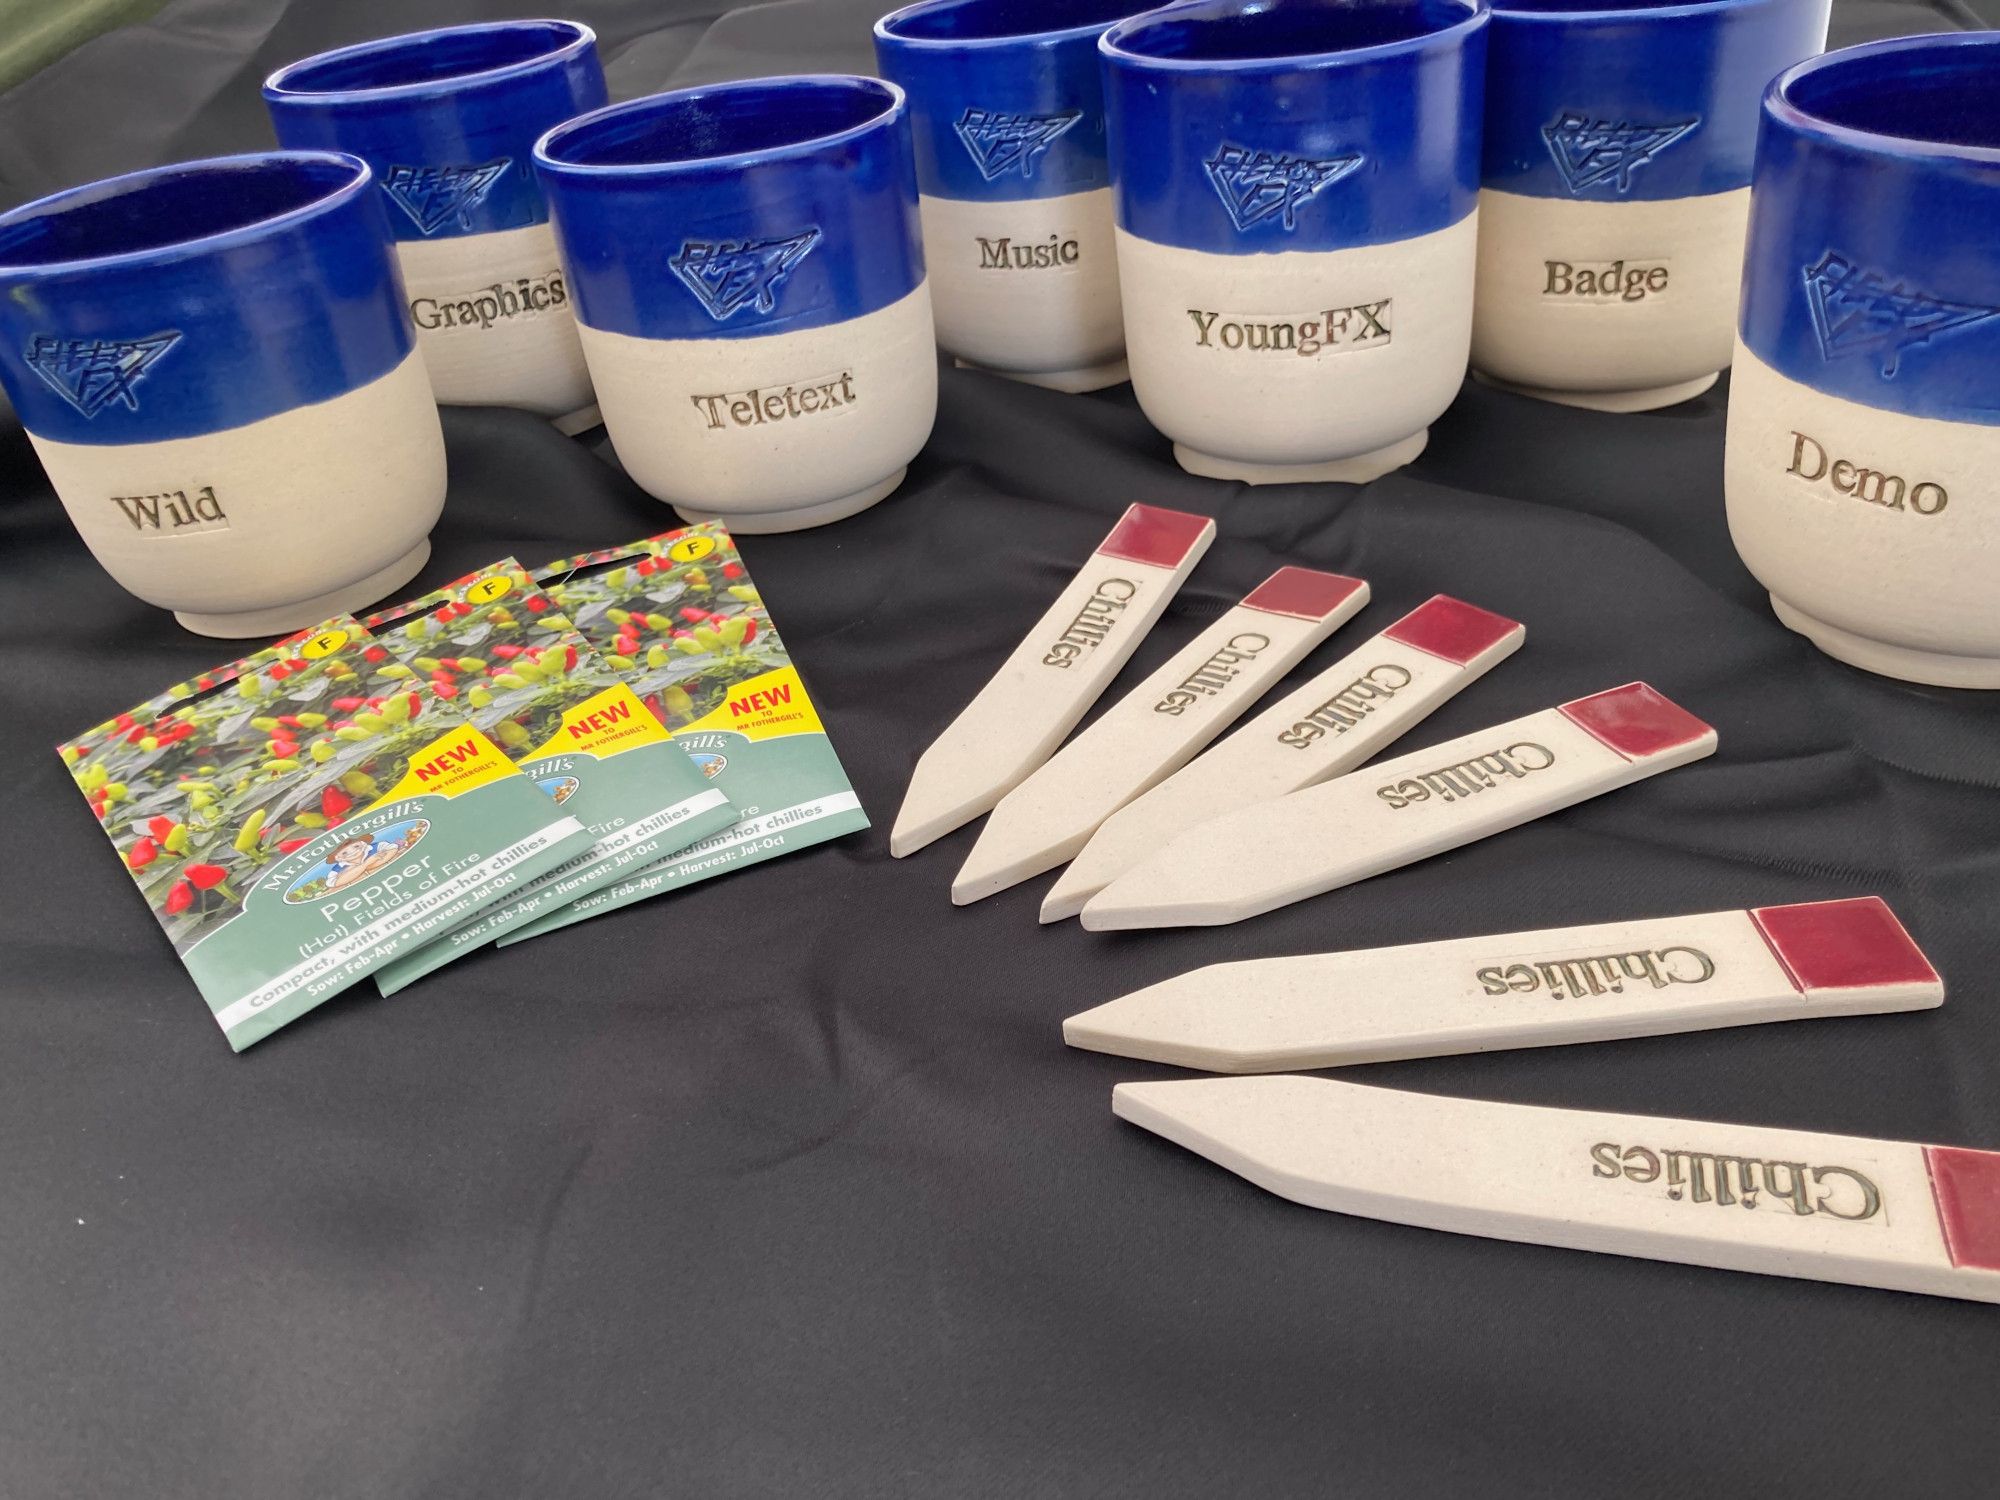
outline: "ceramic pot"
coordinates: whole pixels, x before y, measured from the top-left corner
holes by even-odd
[[[0,380],[81,537],[118,583],[204,636],[248,637],[294,630],[367,605],[407,583],[423,565],[445,492],[445,457],[438,415],[415,343],[372,174],[360,159],[336,154],[277,152],[182,163],[69,190],[0,215]]]
[[[399,36],[319,54],[272,73],[262,93],[283,147],[347,151],[369,162],[387,208],[418,339],[439,403],[516,406],[550,417],[568,433],[596,424],[595,405],[545,204],[530,160],[533,143],[547,128],[607,102],[593,31],[568,21],[529,20],[466,25]]]
[[[1978,33],[1885,41],[1830,54],[1781,74],[1764,98],[1728,418],[1725,475],[1729,528],[1745,564],[1768,589],[1779,619],[1839,660],[1901,679],[1957,687],[2000,688],[2000,515],[1989,499],[2000,462],[2000,126],[2000,35]]]
[[[1709,388],[1730,359],[1760,93],[1780,69],[1822,50],[1830,0],[1709,0],[1705,3],[1598,5],[1591,0],[1495,0],[1491,27],[1480,206],[1481,225],[1472,364],[1482,381],[1554,402],[1607,411],[1642,411],[1687,400]]]
[[[903,91],[873,78],[821,75],[714,85],[637,99],[551,129],[535,148],[576,305],[582,339],[610,439],[631,477],[689,521],[720,520],[738,532],[788,531],[839,519],[870,506],[894,490],[933,426],[937,391],[935,334],[920,238],[912,151]]]
[[[1472,316],[1479,127],[1487,18],[1483,0],[1198,0],[1132,18],[1102,37],[1120,274],[1130,369],[1139,403],[1189,472],[1251,483],[1370,480],[1413,459],[1464,379]]]
[[[883,17],[873,32],[880,71],[909,95],[925,249],[940,345],[963,366],[979,367],[1025,382],[1063,391],[1094,390],[1126,379],[1097,39],[1111,23],[1144,7],[1133,0],[927,0]]]

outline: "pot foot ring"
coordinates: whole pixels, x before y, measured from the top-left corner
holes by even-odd
[[[2000,690],[2000,658],[1983,658],[1928,651],[1875,641],[1817,619],[1772,595],[1771,602],[1778,619],[1790,629],[1804,636],[1828,656],[1863,670],[1909,682],[1956,688]]]
[[[673,508],[682,519],[690,523],[717,522],[736,535],[772,534],[806,529],[846,518],[870,507],[894,491],[904,479],[907,469],[900,468],[876,484],[845,496],[803,507],[762,512],[746,511],[708,511],[675,503]]]
[[[1475,370],[1471,373],[1475,381],[1489,387],[1560,405],[1613,413],[1632,413],[1656,410],[1692,399],[1711,388],[1719,378],[1719,371],[1684,381],[1652,388],[1616,391],[1573,391],[1544,388],[1516,383]]]
[[[313,626],[339,615],[357,613],[403,587],[419,573],[429,559],[431,544],[427,537],[395,561],[361,579],[330,592],[300,602],[256,610],[228,613],[175,612],[175,619],[190,632],[211,638],[243,639],[284,634]]]
[[[1424,449],[1429,438],[1427,428],[1405,439],[1374,451],[1326,462],[1302,464],[1263,464],[1203,453],[1176,442],[1173,452],[1178,464],[1191,474],[1255,485],[1320,482],[1366,484],[1413,461]]]
[[[978,371],[1026,384],[1066,393],[1082,393],[1102,389],[1129,381],[1130,377],[1128,360],[1121,358],[1104,364],[1070,370],[1039,372],[1000,370],[954,356],[954,365],[958,368]]]

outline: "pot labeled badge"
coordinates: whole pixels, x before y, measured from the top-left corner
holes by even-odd
[[[90,550],[120,584],[198,634],[241,638],[293,631],[374,602],[410,580],[429,556],[428,533],[444,502],[445,455],[437,411],[414,340],[372,173],[360,159],[328,153],[278,152],[186,162],[69,190],[0,215],[0,380],[66,509]]]
[[[536,145],[535,160],[551,204],[601,410],[620,461],[638,483],[690,520],[717,519],[742,532],[790,531],[839,519],[870,506],[894,490],[932,430],[938,379],[933,324],[918,225],[916,184],[903,92],[888,83],[858,77],[810,76],[707,86],[619,104],[552,129]]]
[[[1496,0],[1491,27],[1472,364],[1486,382],[1564,404],[1613,411],[1643,411],[1691,398],[1711,386],[1730,355],[1760,93],[1775,73],[1824,46],[1829,0],[1705,0],[1680,6],[1639,3],[1581,9],[1555,0]]]
[[[552,417],[568,432],[594,424],[596,410],[547,211],[531,162],[532,143],[547,128],[605,103],[607,95],[591,29],[568,21],[524,20],[450,27],[343,47],[292,64],[271,75],[262,92],[279,139],[286,147],[347,151],[368,161],[387,210],[417,335],[439,403],[514,405]]]
[[[1725,483],[1730,531],[1744,562],[1768,590],[1779,619],[1836,658],[1892,677],[1945,686],[2000,689],[2000,515],[1987,499],[2000,452],[2000,267],[1991,251],[2000,221],[2000,37],[1976,34],[1898,39],[1830,54],[1782,74],[1765,97],[1726,444]]]
[[[1471,335],[1478,155],[1487,16],[1482,0],[1199,0],[1132,18],[1101,39],[1128,356],[1137,400],[1189,472],[1250,483],[1370,480],[1415,458],[1462,383]]]
[[[925,245],[941,347],[964,363],[1055,390],[1084,391],[1124,381],[1126,373],[1097,39],[1109,25],[1141,7],[1126,0],[927,0],[884,17],[874,29],[881,72],[909,94]]]

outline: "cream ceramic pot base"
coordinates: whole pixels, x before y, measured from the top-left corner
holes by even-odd
[[[1427,428],[1410,437],[1370,453],[1320,463],[1298,464],[1259,464],[1203,453],[1176,442],[1173,448],[1175,460],[1185,471],[1195,475],[1257,485],[1323,482],[1366,484],[1415,460],[1428,444]]]
[[[705,512],[678,504],[674,506],[677,515],[690,523],[719,522],[736,534],[773,534],[811,528],[846,518],[870,507],[893,492],[906,477],[907,468],[899,468],[885,480],[854,493],[808,507],[764,512]]]
[[[318,624],[334,613],[373,602],[408,581],[426,560],[426,538],[443,505],[447,478],[443,439],[421,352],[414,351],[388,374],[341,395],[223,431],[155,442],[82,446],[29,436],[74,524],[95,557],[120,584],[150,604],[174,611],[184,625],[200,634],[233,638],[267,635]]]
[[[1779,619],[1839,661],[1896,678],[1948,687],[2000,689],[2000,519],[1988,504],[1991,476],[2000,460],[2000,427],[1904,415],[1819,392],[1787,377],[1739,346],[1732,375],[1725,455],[1725,490],[1730,534],[1745,564],[1770,593]]]
[[[1120,230],[1117,235],[1127,346],[1135,395],[1150,422],[1177,445],[1176,457],[1189,472],[1252,483],[1365,481],[1409,460],[1423,447],[1424,431],[1454,400],[1462,386],[1473,323],[1472,288],[1479,224],[1472,212],[1445,229],[1395,242],[1334,250],[1221,255],[1159,244]]]
[[[431,545],[428,537],[396,561],[361,580],[297,604],[260,610],[215,614],[175,610],[175,619],[189,632],[213,638],[240,639],[291,633],[342,615],[357,614],[410,582],[428,561]]]
[[[1483,385],[1555,404],[1610,413],[1635,413],[1660,409],[1692,399],[1713,387],[1719,377],[1719,371],[1685,381],[1648,389],[1621,391],[1570,391],[1541,388],[1501,379],[1475,370],[1472,377]]]
[[[1749,204],[1749,189],[1669,200],[1572,201],[1482,189],[1471,359],[1475,372],[1492,384],[1563,404],[1612,411],[1648,410],[1697,395],[1730,360]],[[1612,291],[1597,292],[1596,283],[1616,276]]]
[[[1030,372],[993,368],[960,358],[954,358],[955,367],[996,375],[1021,383],[1066,393],[1083,393],[1102,389],[1128,381],[1130,377],[1129,364],[1123,357],[1113,362],[1084,368],[1045,372]]]

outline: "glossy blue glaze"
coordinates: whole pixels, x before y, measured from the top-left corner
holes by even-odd
[[[1749,184],[1761,91],[1778,72],[1824,46],[1831,0],[1710,0],[1706,3],[1604,5],[1601,0],[1496,0],[1490,32],[1483,171],[1484,186],[1527,196],[1610,202],[1668,199],[1738,190]]]
[[[1764,98],[1739,327],[1745,343],[1766,364],[1808,387],[1879,409],[1983,425],[2000,425],[2000,87],[2000,34],[1974,33],[1897,39],[1851,48],[1794,67],[1776,79]]]
[[[907,108],[901,90],[879,80],[839,75],[814,75],[702,86],[615,105],[551,129],[535,146],[535,162],[547,194],[580,320],[595,328],[656,340],[755,337],[827,325],[879,310],[911,293],[924,279]]]
[[[29,432],[68,443],[118,444],[193,436],[241,425],[346,393],[383,376],[408,356],[414,344],[379,194],[363,161],[335,154],[276,152],[181,163],[71,189],[0,215],[0,381]]]
[[[1118,223],[1127,231],[1154,242],[1223,255],[1324,250],[1412,238],[1458,223],[1476,204],[1487,19],[1485,0],[1192,0],[1122,22],[1101,39]]]
[[[883,76],[906,90],[921,191],[936,198],[1007,202],[1099,190],[1109,183],[1098,37],[1113,23],[1145,7],[1139,0],[928,0],[885,16],[874,28],[876,57]]]
[[[605,104],[607,95],[591,29],[573,22],[532,20],[458,26],[394,37],[327,52],[281,68],[268,79],[262,91],[281,145],[288,148],[346,151],[372,166],[398,240],[447,238],[545,223],[548,214],[531,163],[532,144],[547,128]]]

